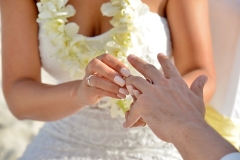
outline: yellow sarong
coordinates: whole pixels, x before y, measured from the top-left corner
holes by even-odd
[[[239,150],[240,148],[240,120],[238,119],[234,119],[226,117],[218,113],[214,108],[210,107],[206,107],[206,112],[205,119],[209,125],[213,127],[218,133],[233,145]]]

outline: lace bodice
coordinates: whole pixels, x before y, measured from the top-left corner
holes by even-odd
[[[176,160],[182,158],[172,144],[166,143],[157,138],[148,127],[135,128],[131,129],[124,129],[122,126],[123,118],[118,117],[114,119],[110,117],[108,109],[101,109],[96,106],[92,107],[86,106],[80,112],[59,121],[46,123],[38,135],[30,145],[22,158],[23,160],[38,159],[59,159],[90,160],[112,160],[116,159],[123,160]],[[151,63],[160,68],[159,64],[156,57],[158,53],[163,53],[166,55],[170,56],[171,52],[171,45],[170,34],[167,20],[152,12],[148,12],[143,18],[145,22],[144,27],[142,31],[147,43],[139,46],[138,51],[141,52],[141,58],[150,63]],[[72,80],[72,78],[65,72],[61,69],[57,60],[50,56],[55,53],[57,49],[52,45],[50,40],[46,35],[42,25],[40,23],[39,38],[39,49],[43,68],[51,75],[59,81],[59,83]],[[102,50],[105,42],[109,41],[112,30],[95,37],[87,37],[86,40],[88,44]],[[103,99],[100,103],[105,103]]]

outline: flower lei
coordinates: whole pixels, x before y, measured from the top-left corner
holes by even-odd
[[[86,39],[83,35],[78,34],[80,28],[75,22],[68,23],[68,18],[74,16],[76,12],[72,5],[67,5],[68,0],[41,0],[37,5],[39,12],[37,22],[42,24],[46,34],[50,39],[53,45],[59,49],[54,55],[56,57],[64,71],[68,72],[71,77],[78,78],[82,78],[85,73],[85,68],[92,59],[104,53],[108,53],[112,55],[122,62],[127,64],[126,57],[131,53],[138,53],[134,50],[140,45],[144,43],[141,32],[141,25],[143,24],[141,16],[146,14],[149,10],[148,6],[140,0],[110,0],[110,2],[103,4],[101,8],[102,14],[109,17],[113,17],[110,22],[113,27],[112,37],[110,41],[106,43],[104,50],[100,51],[97,48],[91,47],[87,44]],[[118,100],[110,98],[105,104],[98,103],[99,108],[110,108],[110,113],[113,118],[119,116],[124,117],[124,113],[130,108],[131,98],[128,97],[124,100]]]

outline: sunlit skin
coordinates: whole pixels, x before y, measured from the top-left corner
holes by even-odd
[[[121,87],[113,82],[113,76],[120,75],[119,68],[114,68],[115,70],[109,73],[110,67],[105,63],[95,58],[87,68],[86,76],[98,71],[96,65],[97,63],[105,66],[105,72],[109,74],[106,78],[111,82],[101,81],[97,82],[98,86],[105,86],[105,89],[87,86],[86,80],[79,80],[57,85],[49,85],[41,83],[41,60],[39,56],[38,43],[38,25],[36,21],[38,13],[36,6],[36,2],[32,0],[23,0],[19,1],[11,0],[1,0],[2,24],[2,50],[3,72],[3,90],[8,105],[13,114],[19,119],[28,119],[46,121],[60,120],[77,112],[83,107],[98,102],[101,97],[108,96],[118,99],[116,91]],[[178,0],[143,0],[143,2],[149,5],[151,11],[160,15],[168,20],[172,38],[173,55],[176,66],[187,84],[190,85],[197,76],[202,74],[207,75],[209,80],[205,87],[204,94],[205,102],[210,101],[215,89],[215,73],[214,71],[208,15],[208,0],[186,0],[182,1]],[[99,9],[103,3],[108,2],[107,0],[71,0],[68,2],[76,8],[77,14],[69,20],[76,22],[81,28],[79,33],[91,37],[99,35],[107,31],[112,27],[109,23],[110,18],[103,17]],[[90,97],[87,99],[83,99],[83,97]],[[122,63],[118,65],[124,66]]]
[[[123,125],[125,127],[131,127],[141,123],[136,121],[141,117],[145,121],[156,136],[167,142],[173,143],[180,153],[184,160],[217,160],[230,153],[238,152],[235,148],[217,133],[214,129],[210,127],[204,119],[205,112],[205,108],[203,100],[203,88],[207,81],[207,76],[201,75],[195,79],[189,88],[181,77],[176,68],[166,56],[158,54],[158,60],[162,67],[164,74],[158,71],[158,69],[145,62],[139,58],[131,55],[128,58],[129,62],[145,77],[151,79],[154,83],[152,84],[148,82],[143,78],[135,76],[129,76],[126,80],[126,85],[131,85],[141,93],[135,97],[137,97],[126,115],[126,120]]]

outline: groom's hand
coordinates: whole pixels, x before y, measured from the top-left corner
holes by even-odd
[[[145,62],[136,56],[130,55],[128,59],[132,66],[135,68],[147,78],[152,80],[153,84],[140,77],[131,76],[126,79],[126,86],[132,85],[136,92],[136,88],[140,94],[136,95],[137,99],[132,105],[130,110],[126,116],[126,120],[124,124],[126,128],[134,126],[142,116],[143,119],[149,126],[158,137],[166,141],[170,141],[171,136],[174,132],[176,127],[182,126],[182,124],[187,123],[194,121],[203,121],[205,111],[203,99],[203,88],[207,80],[207,76],[199,76],[192,84],[190,89],[184,81],[176,68],[166,56],[159,54],[158,59],[163,69],[164,75],[157,69],[152,65]]]

